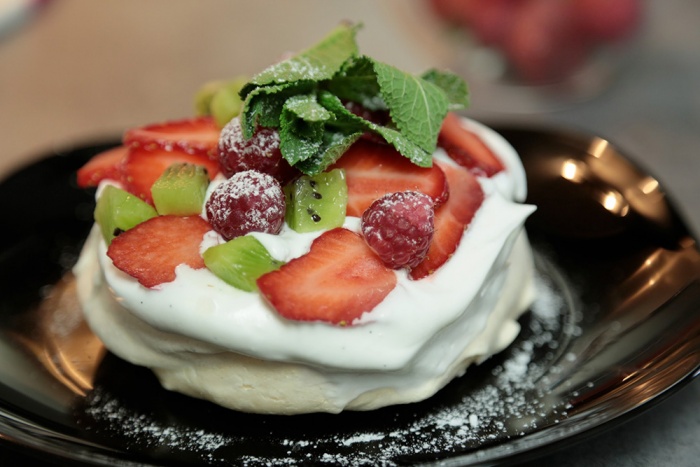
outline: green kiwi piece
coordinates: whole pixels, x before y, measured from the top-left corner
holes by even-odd
[[[232,80],[226,81],[214,81],[206,83],[195,95],[195,109],[198,115],[212,115],[218,126],[222,127],[239,114],[241,110],[243,103],[239,95],[240,90],[249,80],[245,77],[239,77]]]
[[[209,177],[205,167],[187,163],[175,163],[167,168],[164,172],[154,183],[151,189],[151,193],[156,210],[161,215],[176,215],[183,216],[200,214],[205,200],[207,188],[209,184]]]
[[[256,281],[259,277],[280,267],[284,263],[273,258],[259,240],[250,235],[244,235],[233,239],[227,242],[207,249],[203,254],[204,263],[209,270],[227,283],[239,289],[246,291],[258,291]]]
[[[284,188],[287,206],[285,220],[293,230],[302,233],[338,227],[343,225],[346,216],[347,198],[347,187],[344,170],[340,169],[335,169],[328,172],[324,172],[313,176],[303,175]]]
[[[194,103],[195,111],[198,116],[206,116],[211,115],[210,107],[211,101],[216,92],[225,86],[226,81],[210,81],[201,86],[195,94],[194,99]]]
[[[102,191],[96,203],[96,207],[94,213],[95,220],[100,227],[103,236],[108,246],[119,233],[126,231],[147,220],[158,215],[155,209],[150,205],[138,197],[112,185],[107,185]]]

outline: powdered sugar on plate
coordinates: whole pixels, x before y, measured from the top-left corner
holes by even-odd
[[[185,453],[199,463],[214,465],[290,465],[310,463],[336,465],[396,465],[406,461],[433,461],[470,453],[525,436],[547,426],[555,425],[567,417],[568,401],[552,396],[550,387],[558,378],[558,362],[568,362],[572,356],[567,343],[577,332],[577,314],[575,300],[554,268],[540,257],[538,261],[537,298],[529,313],[521,319],[523,329],[518,339],[503,353],[470,370],[431,399],[422,403],[383,409],[377,412],[291,417],[270,417],[242,415],[226,411],[222,416],[231,418],[230,426],[239,425],[230,432],[221,425],[209,426],[206,417],[181,423],[176,416],[165,418],[131,407],[128,402],[100,385],[88,396],[83,416],[89,420],[83,428],[104,439],[111,435],[126,443],[123,449],[147,454],[156,451],[174,459]]]

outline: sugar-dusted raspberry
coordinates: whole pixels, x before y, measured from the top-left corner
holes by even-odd
[[[252,170],[236,173],[236,174],[216,187],[207,201],[205,206],[207,217],[213,228],[227,240],[252,232],[260,232],[276,234],[280,231],[284,220],[285,210],[285,198],[280,183],[270,175]]]
[[[245,140],[240,120],[237,116],[222,128],[219,141],[219,162],[222,172],[227,178],[236,173],[248,170],[254,170],[271,175],[283,184],[290,180],[296,172],[283,157],[280,148],[280,139],[277,129],[258,127],[252,138]]]
[[[395,269],[416,267],[425,257],[431,244],[434,231],[434,203],[431,197],[419,192],[406,191],[387,194],[373,202],[363,214],[361,228],[368,245],[373,249],[387,266]]]

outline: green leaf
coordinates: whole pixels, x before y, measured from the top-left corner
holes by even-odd
[[[244,99],[256,87],[293,82],[302,80],[321,81],[331,79],[341,68],[348,59],[358,54],[358,50],[355,38],[356,33],[359,26],[341,24],[315,45],[288,59],[271,66],[257,75],[242,89],[241,94]]]
[[[448,100],[443,90],[434,84],[419,77],[409,74],[389,65],[375,61],[374,66],[383,99],[388,105],[391,117],[398,130],[409,140],[426,152],[432,153],[436,147],[437,138],[442,122],[448,112]]]
[[[315,94],[308,94],[306,95],[299,95],[290,97],[284,104],[284,108],[292,113],[298,118],[310,122],[324,122],[333,118],[333,114],[331,113],[318,103]]]
[[[319,147],[316,155],[299,163],[295,166],[304,173],[308,175],[315,175],[324,171],[338,160],[350,147],[355,142],[362,136],[363,132],[347,133],[341,131],[337,132],[327,131],[324,135],[323,142]]]
[[[470,99],[468,87],[465,81],[459,76],[454,73],[432,69],[424,73],[421,77],[427,81],[432,83],[444,91],[448,100],[450,110],[457,110],[467,108],[470,104]]]
[[[396,149],[415,164],[422,167],[430,167],[432,164],[432,151],[426,151],[416,144],[409,138],[401,132],[393,128],[376,124],[360,117],[347,110],[338,97],[328,92],[319,93],[319,102],[336,115],[336,125],[343,128],[346,134],[358,132],[371,131],[381,136]]]
[[[284,105],[290,97],[300,94],[304,94],[308,93],[314,89],[314,83],[307,81],[298,81],[298,82],[262,87],[256,89],[248,95],[244,103],[242,114],[242,124],[245,138],[251,138],[258,125],[263,127],[278,128],[280,124],[280,117]]]
[[[333,114],[317,103],[315,94],[294,96],[287,100],[280,117],[280,150],[285,158],[293,166],[300,162],[315,156],[318,152],[323,140],[326,122],[335,118]]]
[[[291,164],[308,174],[318,173],[333,164],[351,144],[365,132],[370,131],[382,137],[415,164],[426,168],[432,164],[432,154],[436,147],[438,134],[447,111],[469,105],[469,94],[465,82],[455,74],[431,70],[420,76],[415,76],[365,56],[359,56],[355,36],[359,26],[344,24],[335,29],[316,45],[263,71],[243,87],[240,94],[243,98],[242,121],[245,137],[250,139],[258,126],[279,128],[281,153]],[[343,103],[349,101],[356,102],[371,111],[388,110],[391,121],[384,126],[372,122],[352,113]]]
[[[381,96],[376,74],[374,70],[374,62],[366,57],[358,57],[350,60],[344,68],[328,84],[327,89],[342,100],[352,101],[360,104],[370,110],[386,110],[387,107]]]

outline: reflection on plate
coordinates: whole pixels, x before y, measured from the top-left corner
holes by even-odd
[[[536,254],[539,292],[537,301],[521,320],[523,332],[505,352],[472,369],[425,402],[364,413],[323,414],[286,417],[242,414],[163,390],[148,370],[132,366],[108,353],[87,328],[76,305],[71,268],[92,222],[92,195],[75,187],[73,172],[92,155],[110,145],[89,145],[53,155],[19,172],[0,184],[3,213],[13,221],[0,232],[3,248],[0,263],[0,430],[5,440],[47,455],[99,464],[209,465],[308,463],[336,465],[429,463],[449,460],[460,464],[493,463],[532,456],[591,430],[625,420],[626,415],[646,407],[690,380],[699,371],[700,321],[700,251],[656,180],[627,160],[605,140],[557,131],[497,128],[521,153],[529,179],[529,201],[539,206],[527,226]]]

